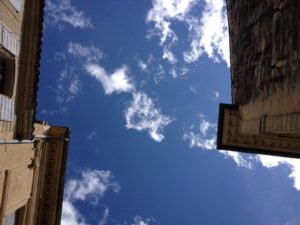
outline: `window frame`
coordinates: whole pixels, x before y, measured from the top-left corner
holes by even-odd
[[[0,81],[0,94],[10,98],[12,98],[14,90],[14,85],[16,74],[16,59],[13,55],[8,53],[2,49],[0,47],[0,59],[1,57],[0,64],[2,60],[3,66],[4,67],[0,66],[2,71],[1,70],[0,73],[2,72],[4,77],[2,81]]]

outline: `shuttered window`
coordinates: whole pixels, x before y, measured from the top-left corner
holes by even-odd
[[[4,95],[8,97],[12,97],[14,84],[15,72],[15,58],[7,54],[5,54],[0,48],[0,94]]]
[[[0,54],[0,93],[3,93],[4,89],[5,73],[5,60]]]
[[[20,42],[17,36],[14,34],[0,21],[0,45],[4,47],[6,49],[12,54],[16,56],[18,56],[20,47]]]

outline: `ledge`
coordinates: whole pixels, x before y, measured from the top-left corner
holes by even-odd
[[[278,134],[253,134],[241,133],[241,126],[242,118],[239,111],[239,107],[235,105],[227,104],[220,104],[219,111],[219,116],[217,138],[217,149],[224,150],[249,153],[254,154],[264,154],[276,156],[289,157],[296,158],[300,158],[300,140],[296,138],[281,136]]]

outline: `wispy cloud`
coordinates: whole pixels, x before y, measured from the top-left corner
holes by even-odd
[[[165,59],[172,64],[176,64],[177,60],[175,56],[171,50],[173,44],[179,39],[171,27],[172,21],[176,20],[179,21],[183,21],[186,16],[190,10],[197,0],[168,0],[170,1],[162,0],[153,0],[153,7],[148,11],[146,19],[146,23],[154,23],[154,29],[149,29],[147,37],[151,38],[154,36],[159,36],[160,40],[160,45],[163,46],[163,53],[162,58]]]
[[[220,98],[220,94],[219,91],[215,91],[214,94],[215,100],[218,100]]]
[[[115,92],[117,93],[126,92],[131,92],[134,90],[134,86],[131,81],[128,74],[128,70],[127,66],[122,66],[121,68],[117,69],[112,73],[111,74],[107,73],[105,69],[102,67],[96,64],[86,64],[85,67],[86,71],[93,77],[101,83],[104,90],[106,94],[110,95]]]
[[[75,205],[77,201],[81,201],[87,203],[93,204],[97,204],[104,196],[108,191],[112,191],[116,193],[120,192],[120,185],[116,182],[115,182],[112,174],[110,171],[96,170],[85,170],[80,172],[80,178],[76,179],[70,179],[67,183],[65,189],[65,193],[63,203],[62,215],[61,220],[61,225],[88,225],[85,218],[79,212]],[[109,214],[108,208],[106,208],[102,217],[99,224],[106,224],[102,222],[106,221]]]
[[[186,37],[178,36],[172,28],[172,25],[179,23],[186,25],[188,31],[188,42],[190,49],[183,52],[184,60],[189,63],[195,62],[199,57],[205,53],[212,59],[217,62],[224,60],[229,67],[229,40],[227,19],[225,3],[224,0],[205,0],[201,1],[197,0],[172,0],[168,1],[164,0],[153,0],[153,7],[147,12],[146,23],[154,23],[154,28],[148,30],[148,38],[155,36],[160,36],[160,46],[162,46],[163,52],[163,58],[167,60],[172,64],[176,63],[175,57],[168,57],[174,54],[170,51],[174,46],[177,40],[187,39]],[[203,7],[204,4],[204,8],[200,13],[198,9]]]
[[[160,45],[165,45],[163,44],[169,43],[173,44],[177,39],[177,37],[173,30],[170,27],[171,21],[176,20],[183,21],[186,16],[192,7],[198,0],[168,0],[170,1],[162,0],[153,0],[153,6],[147,14],[146,21],[147,23],[154,22],[154,29],[147,32],[149,32],[148,36],[160,36]]]
[[[215,150],[216,148],[216,139],[217,125],[207,120],[205,116],[201,113],[198,115],[200,119],[200,123],[198,127],[195,128],[195,125],[192,125],[189,129],[185,131],[183,136],[183,140],[188,141],[190,149],[191,148],[199,148],[203,150]],[[237,153],[237,152],[226,151],[222,150],[224,151],[217,151],[225,156],[225,158],[229,158],[231,159],[239,166],[250,168],[252,167],[251,162],[247,161],[243,156],[243,155]]]
[[[73,204],[73,203],[68,200],[64,200],[63,203],[62,213],[60,225],[88,225],[85,220],[85,219],[78,211]]]
[[[230,63],[229,58],[229,39],[227,17],[225,4],[224,0],[205,0],[205,6],[201,16],[200,20],[195,18],[187,19],[187,22],[189,25],[191,41],[190,46],[190,51],[184,52],[184,58],[186,62],[193,62],[199,59],[202,54],[205,53],[212,59],[217,62],[221,60],[225,61],[229,67]]]
[[[60,103],[64,103],[72,101],[82,90],[82,83],[77,73],[74,68],[66,64],[64,69],[61,72],[56,80],[56,84],[57,85],[49,87],[55,92],[55,97],[57,102]]]
[[[188,130],[190,131],[185,131],[184,136],[183,134],[183,139],[188,141],[189,143],[190,148],[197,147],[203,149],[215,149],[216,147],[216,124],[212,123],[211,123],[205,119],[205,118],[201,113],[200,118],[200,123],[198,129],[199,130],[194,131],[194,129]]]
[[[55,86],[50,87],[55,93],[56,101],[59,103],[64,103],[73,101],[81,92],[82,94],[83,84],[80,77],[81,71],[81,67],[79,67],[75,64],[71,62],[73,58],[80,60],[83,63],[89,62],[90,63],[96,63],[103,57],[103,53],[97,48],[92,45],[88,46],[85,46],[78,43],[73,42],[69,42],[68,46],[66,51],[57,52],[55,56],[55,60],[59,61],[64,63],[64,68],[59,75],[56,80]]]
[[[225,157],[226,158],[230,158],[235,162],[237,166],[246,168],[251,169],[253,168],[253,163],[251,159],[251,157],[247,157],[247,158],[243,155],[237,152],[233,151],[231,151],[219,150],[219,152],[223,154]]]
[[[294,188],[300,191],[300,160],[298,159],[287,158],[279,157],[264,155],[258,155],[254,156],[250,155],[246,155],[238,152],[232,151],[219,150],[218,152],[222,154],[227,158],[231,159],[239,166],[246,168],[251,169],[255,168],[255,164],[258,163],[267,168],[270,169],[283,165],[288,166],[290,170],[289,178],[293,179],[294,183]],[[207,120],[203,114],[200,114],[200,124],[197,130],[195,132],[195,126],[191,126],[189,130],[184,132],[183,139],[189,142],[190,148],[196,147],[202,149],[216,149],[216,124],[212,123]]]
[[[153,78],[155,83],[157,84],[164,78],[166,73],[164,67],[160,64],[158,64],[157,67],[156,67],[154,72],[155,74]]]
[[[40,113],[43,115],[45,115],[52,116],[57,114],[61,114],[67,111],[67,108],[65,107],[61,107],[63,108],[59,108],[58,110],[49,110],[45,108],[42,109]]]
[[[104,90],[105,94],[110,95],[114,93],[130,93],[133,99],[130,104],[128,108],[125,110],[126,126],[129,129],[133,129],[139,131],[147,131],[152,139],[160,143],[164,138],[163,131],[165,126],[167,126],[172,120],[171,118],[162,114],[159,109],[155,107],[152,99],[145,93],[141,91],[136,90],[135,84],[132,81],[132,79],[129,75],[129,68],[125,65],[111,73],[108,73],[103,67],[96,63],[89,63],[89,60],[85,60],[84,67],[87,73],[101,83]],[[149,63],[152,59],[151,55],[147,61]],[[88,54],[84,54],[88,56],[83,56],[83,58],[89,58]]]
[[[189,89],[192,93],[196,95],[197,93],[198,95],[198,91],[197,86],[193,86],[195,85],[191,86],[190,85]]]
[[[106,225],[108,218],[110,214],[110,211],[108,207],[106,207],[102,216],[102,217],[99,222],[98,225]]]
[[[140,92],[134,92],[133,95],[133,99],[128,108],[125,110],[126,126],[129,129],[134,129],[140,131],[146,131],[149,133],[150,137],[154,139],[155,141],[160,142],[164,139],[163,130],[165,126],[171,123],[172,119],[169,117],[162,114],[158,108],[154,105],[153,101],[149,96],[144,93]]]
[[[137,59],[138,67],[143,71],[148,71],[148,67],[147,63],[141,60],[142,59]]]
[[[114,94],[127,93],[131,95],[133,99],[130,103],[130,106],[125,110],[126,126],[129,129],[133,129],[139,131],[148,131],[152,139],[159,142],[164,139],[163,131],[165,126],[169,124],[172,120],[167,116],[163,115],[158,108],[157,109],[152,100],[147,94],[142,91],[137,90],[132,78],[129,73],[129,66],[123,65],[111,72],[108,72],[105,68],[101,66],[100,61],[104,54],[97,48],[93,46],[85,46],[78,43],[70,42],[68,45],[68,50],[57,55],[59,61],[63,61],[66,63],[70,55],[80,61],[80,69],[84,69],[85,72],[99,82],[103,88],[105,94],[110,95]],[[76,95],[81,91],[81,82],[77,76],[70,76],[68,70],[64,70],[59,78],[56,86],[54,90],[57,93],[57,102],[65,102],[73,100]],[[156,68],[159,76],[163,76],[165,72],[162,66],[158,65]],[[147,65],[150,64],[153,59],[152,55],[150,55],[147,61]],[[140,61],[142,68],[147,69],[146,65]],[[67,80],[71,83],[66,84]]]
[[[119,192],[120,190],[120,185],[116,182],[113,181],[113,177],[110,171],[94,170],[85,170],[81,172],[81,177],[78,179],[70,179],[66,185],[65,199],[73,202],[78,200],[82,201],[89,200],[92,204],[97,204],[100,199],[103,198],[104,194],[108,191]]]
[[[46,0],[46,9],[45,7],[46,14],[46,24],[53,25],[58,25],[60,29],[66,24],[70,25],[75,28],[80,28],[82,29],[94,27],[93,26],[89,17],[87,17],[83,11],[79,10],[74,6],[71,4],[71,0],[59,0],[54,2],[50,0]]]
[[[80,89],[81,83],[82,82],[78,79],[74,79],[76,80],[72,80],[70,83],[69,90],[68,90],[71,94],[75,95],[80,92],[81,88]]]
[[[246,158],[242,153],[231,151],[219,151],[228,156],[231,158],[236,162],[238,166],[242,166],[251,169],[255,168],[255,163],[260,163],[262,166],[267,168],[271,170],[273,168],[280,166],[285,166],[289,167],[290,171],[289,176],[293,181],[295,185],[293,185],[296,190],[300,191],[300,160],[298,159],[280,157],[265,155],[259,155],[259,154],[255,156],[250,155],[250,156]]]
[[[91,62],[90,63],[94,62],[94,63],[99,61],[103,56],[103,52],[99,50],[99,49],[92,45],[88,46],[81,45],[81,44],[70,41],[68,45],[68,54],[78,58],[83,59],[87,62]]]
[[[139,69],[144,72],[149,72],[149,67],[153,61],[155,61],[153,56],[151,53],[146,61],[144,61],[138,58],[136,59],[138,64]]]
[[[85,137],[89,140],[90,140],[94,138],[97,134],[98,133],[94,131],[92,132],[88,135]]]
[[[144,218],[140,216],[136,215],[134,218],[134,220],[132,224],[130,225],[150,225],[151,222],[155,220],[152,218]]]
[[[294,182],[294,188],[300,191],[300,160],[298,159],[287,158],[271,156],[263,155],[258,155],[257,158],[258,161],[265,167],[270,169],[281,165],[285,165],[289,167],[291,172],[290,172],[289,176]]]
[[[168,48],[164,47],[163,51],[163,55],[162,57],[163,59],[167,59],[171,64],[175,64],[177,61],[176,57],[175,56]]]

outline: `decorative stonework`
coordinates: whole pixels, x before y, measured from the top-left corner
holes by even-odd
[[[294,112],[292,113],[275,115],[271,115],[267,116],[267,115],[247,120],[243,120],[241,123],[241,133],[250,134],[274,134],[274,135],[278,134],[282,136],[298,136],[300,139],[300,112]]]
[[[218,134],[217,148],[221,149],[254,153],[277,155],[283,156],[294,157],[300,157],[300,139],[296,137],[292,137],[284,136],[280,135],[268,134],[263,131],[257,134],[246,133],[241,131],[242,118],[238,108],[231,105],[222,104],[220,107]]]

